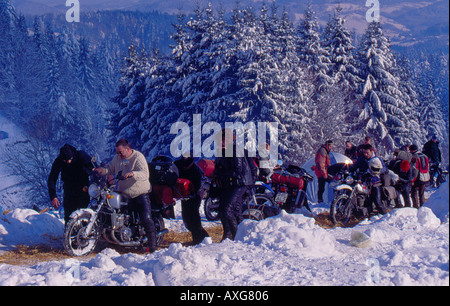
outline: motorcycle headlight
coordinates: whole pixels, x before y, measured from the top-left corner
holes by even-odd
[[[350,176],[347,176],[345,180],[346,184],[350,185],[354,183],[354,179],[353,177],[349,175]]]
[[[99,187],[95,184],[91,184],[89,187],[88,192],[90,196],[90,197],[95,198],[99,197],[101,193],[101,191]]]

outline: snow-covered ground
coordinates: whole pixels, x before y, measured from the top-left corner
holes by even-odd
[[[257,285],[419,285],[449,285],[449,186],[447,182],[432,194],[425,207],[418,210],[411,208],[396,209],[384,216],[365,221],[353,228],[324,229],[314,224],[314,219],[300,214],[283,214],[258,222],[246,220],[241,224],[235,241],[227,240],[221,243],[213,243],[207,238],[201,245],[186,247],[176,243],[167,248],[148,255],[130,253],[121,255],[112,249],[106,249],[92,258],[74,258],[57,261],[43,262],[30,266],[0,265],[0,285],[206,285],[252,286]],[[0,218],[0,250],[6,250],[17,244],[62,244],[63,223],[52,213],[39,214],[29,209],[16,209]],[[362,233],[371,239],[361,247],[352,246],[351,238],[353,233]],[[179,218],[174,221],[167,221],[167,227],[183,230],[182,222]]]

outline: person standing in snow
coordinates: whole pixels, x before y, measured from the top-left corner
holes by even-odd
[[[64,220],[67,223],[72,212],[78,209],[85,208],[88,206],[90,199],[88,193],[83,191],[84,187],[89,185],[89,175],[92,169],[91,157],[86,152],[76,150],[76,148],[66,143],[64,146],[60,148],[60,154],[53,162],[48,179],[48,190],[52,206],[57,210],[61,205],[61,203],[57,196],[56,185],[59,176],[61,173],[61,179],[63,182],[63,188],[64,192],[63,199],[63,204],[65,215]]]
[[[105,168],[101,167],[95,169],[100,175],[121,175],[123,179],[118,181],[118,190],[130,198],[130,206],[134,208],[140,216],[140,219],[148,238],[148,251],[153,253],[156,249],[156,230],[154,222],[151,215],[151,203],[149,193],[151,189],[149,178],[149,171],[148,164],[144,155],[140,152],[131,148],[129,142],[125,139],[119,139],[115,146],[117,155],[113,159]]]
[[[414,208],[420,208],[425,202],[425,187],[430,183],[427,181],[421,181],[419,175],[418,171],[413,181],[411,189],[411,196]],[[421,154],[421,153],[418,152],[418,146],[414,144],[410,146],[410,151],[413,155],[411,163],[416,169],[420,168],[418,164],[420,161],[418,160]]]
[[[435,179],[436,178],[434,178],[440,163],[441,163],[441,152],[439,148],[439,142],[436,135],[432,135],[431,139],[426,143],[424,145],[422,151],[423,154],[427,155],[428,159],[429,159],[430,169],[430,181],[432,186],[436,186]]]
[[[333,141],[327,140],[319,149],[316,153],[315,158],[315,166],[314,170],[316,175],[318,179],[318,201],[319,203],[323,202],[323,195],[325,188],[325,184],[330,182],[331,178],[328,175],[328,168],[330,165],[330,158],[329,154],[333,146]]]
[[[380,182],[384,181],[382,180],[383,176],[387,174],[388,170],[384,163],[380,158],[376,156],[374,148],[370,144],[366,143],[361,148],[362,155],[358,157],[357,162],[350,167],[349,170],[351,172],[357,172],[363,175],[365,174],[369,174],[371,179],[374,178],[379,178]],[[380,214],[387,214],[387,209],[384,201],[381,196],[381,191],[382,183],[377,184],[373,184],[371,190],[367,203],[367,207],[371,210],[373,203],[377,208]]]
[[[201,202],[201,198],[199,192],[201,186],[203,174],[201,169],[194,163],[194,159],[190,156],[188,157],[182,156],[180,159],[174,162],[179,171],[179,177],[190,180],[193,184],[195,189],[194,196],[187,200],[183,200],[181,204],[182,208],[182,218],[185,226],[191,233],[194,245],[201,243],[205,237],[210,237],[206,231],[202,226],[199,210]]]
[[[395,164],[392,170],[394,173],[398,175],[398,179],[395,185],[396,190],[401,194],[404,200],[405,207],[412,207],[411,202],[410,193],[411,195],[411,188],[412,184],[418,173],[417,169],[407,160],[402,160]],[[400,203],[400,197],[396,197],[396,208],[400,208],[402,207]]]
[[[233,139],[229,141],[226,136],[226,129],[221,131],[222,142],[221,140],[221,157],[216,157],[215,164],[215,177],[219,188],[221,189],[220,194],[219,214],[223,227],[223,240],[227,239],[234,240],[239,223],[243,220],[242,213],[243,198],[245,193],[249,187],[255,184],[257,172],[257,167],[253,159],[248,156],[248,152],[244,149],[244,157],[238,157],[236,150],[236,138],[233,132]],[[227,148],[232,150],[232,156],[227,156]]]

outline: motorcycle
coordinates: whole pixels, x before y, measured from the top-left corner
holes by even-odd
[[[279,166],[270,177],[269,186],[262,184],[259,190],[264,192],[264,194],[269,194],[273,197],[275,204],[282,209],[289,213],[294,213],[297,208],[301,209],[304,207],[311,212],[307,199],[306,191],[308,183],[313,182],[313,177],[304,169],[294,165],[290,165],[286,168],[282,168],[282,163],[280,160],[278,163]]]
[[[434,174],[430,181],[431,185],[431,187],[434,187],[439,188],[441,184],[446,182],[448,174],[449,174],[448,168],[448,164],[447,167],[443,169],[441,168],[439,163],[431,163],[430,166],[430,173]]]
[[[356,179],[354,174],[351,174],[348,170],[348,164],[336,164],[335,168],[340,166],[340,170],[337,170],[330,185],[334,192],[333,199],[330,206],[330,218],[334,225],[341,221],[344,225],[349,222],[352,216],[367,215],[368,211],[365,205],[366,201],[369,197],[370,193],[370,184],[366,177],[361,177],[361,179]]]
[[[71,214],[70,219],[66,226],[64,234],[64,247],[67,253],[72,256],[82,256],[90,254],[95,248],[101,237],[108,243],[125,247],[143,247],[148,240],[138,215],[129,205],[129,198],[123,194],[115,190],[118,180],[124,180],[120,172],[114,178],[114,183],[110,184],[106,178],[95,173],[91,174],[91,184],[86,190],[92,198],[88,208],[77,210]],[[177,179],[173,186],[155,184],[151,193],[152,217],[156,228],[157,246],[161,244],[164,236],[168,231],[165,227],[163,216],[164,211],[175,205],[177,198],[188,197],[193,188],[192,183],[182,179]]]

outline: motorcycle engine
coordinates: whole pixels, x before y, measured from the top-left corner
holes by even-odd
[[[117,230],[118,233],[122,242],[129,242],[132,240],[133,232],[129,227],[123,226]]]

